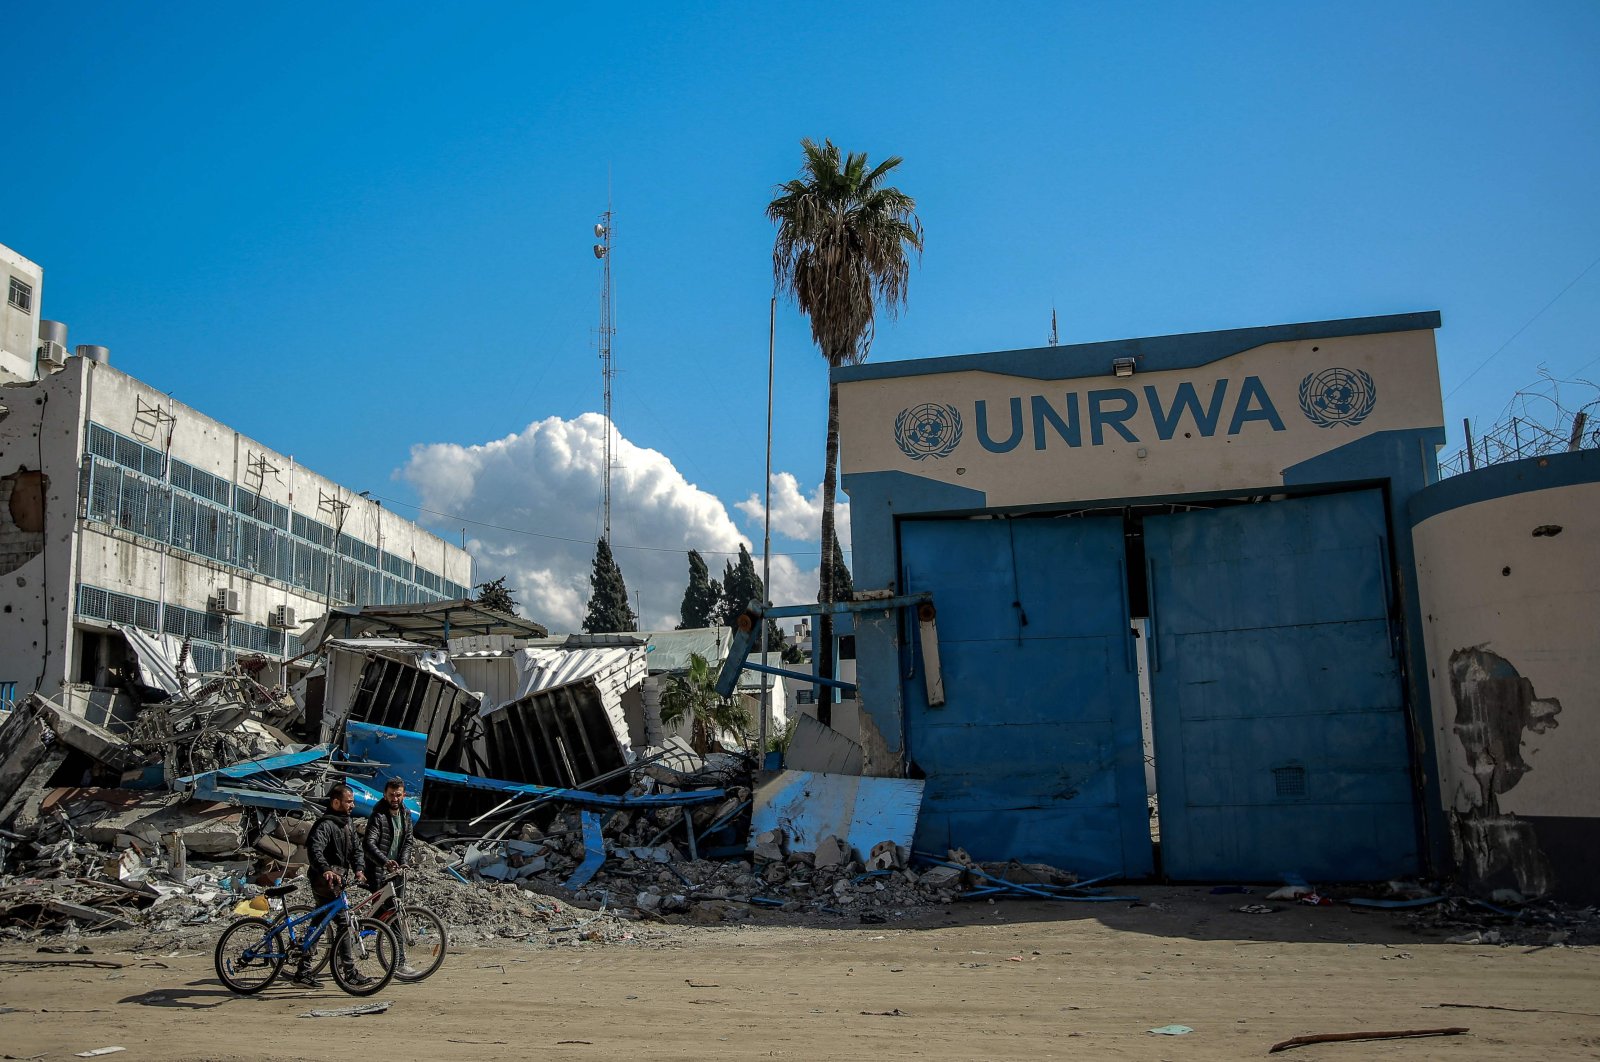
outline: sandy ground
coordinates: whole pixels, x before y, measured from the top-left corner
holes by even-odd
[[[423,985],[392,985],[373,999],[394,1001],[380,1016],[303,1019],[304,1011],[361,1003],[331,986],[315,993],[278,983],[257,997],[234,997],[214,979],[209,952],[130,952],[133,938],[89,937],[93,956],[38,955],[33,946],[0,948],[0,1010],[0,1052],[7,1058],[58,1058],[114,1044],[128,1049],[116,1059],[738,1059],[1232,1059],[1265,1057],[1269,1045],[1292,1036],[1323,1032],[1467,1026],[1471,1033],[1450,1038],[1310,1046],[1285,1055],[1291,1060],[1600,1058],[1600,948],[1451,945],[1438,933],[1419,935],[1399,916],[1291,906],[1274,914],[1238,914],[1239,896],[1211,896],[1204,889],[1142,889],[1145,906],[1007,903],[958,905],[881,926],[838,921],[830,929],[775,921],[742,926],[670,927],[652,940],[577,948],[463,948]],[[1171,1038],[1147,1030],[1176,1022],[1194,1032]]]

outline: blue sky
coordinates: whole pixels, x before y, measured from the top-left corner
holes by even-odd
[[[110,345],[115,364],[345,483],[405,504],[447,498],[484,522],[555,535],[551,540],[470,525],[488,574],[533,572],[517,552],[553,554],[599,529],[593,478],[488,480],[452,494],[411,455],[414,445],[480,446],[600,408],[591,227],[610,190],[617,213],[617,428],[723,505],[731,519],[704,547],[760,532],[735,506],[760,489],[771,230],[762,213],[774,185],[796,173],[801,136],[830,137],[848,149],[905,156],[896,182],[917,198],[928,241],[904,317],[880,325],[873,360],[1042,345],[1055,306],[1064,343],[1427,309],[1444,313],[1438,344],[1453,448],[1463,416],[1487,426],[1538,373],[1600,375],[1600,266],[1573,282],[1600,254],[1600,4],[873,4],[870,10],[745,4],[562,6],[524,4],[422,5],[29,5],[9,13],[7,197],[0,240],[46,267],[43,314],[70,322],[73,341]],[[780,306],[775,464],[809,492],[820,478],[826,376],[802,317]],[[682,582],[648,579],[646,614],[675,612]],[[774,545],[803,569],[815,542],[780,534]],[[562,579],[571,557],[537,568]],[[653,545],[647,519],[629,543]]]

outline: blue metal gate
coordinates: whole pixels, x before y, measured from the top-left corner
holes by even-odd
[[[1398,651],[1390,616],[1389,553],[1383,496],[1373,490],[1145,518],[1152,636],[1150,665],[1162,859],[1165,876],[1176,880],[1269,879],[1294,871],[1311,880],[1375,880],[1416,873],[1418,865],[1416,816]]]
[[[904,587],[935,594],[946,705],[929,708],[920,672],[904,682],[907,755],[928,776],[916,845],[936,852],[959,845],[979,860],[1042,861],[1090,874],[1148,875],[1152,867],[1138,705],[1138,681],[1128,621],[1122,520],[1110,518],[907,521],[900,526]]]

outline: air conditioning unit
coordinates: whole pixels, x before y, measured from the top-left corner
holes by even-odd
[[[237,615],[241,613],[238,591],[231,588],[223,588],[217,590],[208,601],[208,607],[210,611],[225,615]]]
[[[47,366],[59,369],[64,367],[67,355],[67,351],[63,345],[53,341],[47,340],[42,342],[38,350],[38,362],[41,367]]]
[[[270,612],[268,620],[268,626],[283,629],[294,629],[297,625],[295,611],[293,607],[286,605],[279,605]]]

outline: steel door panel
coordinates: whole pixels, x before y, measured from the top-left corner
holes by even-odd
[[[1389,616],[1387,525],[1382,493],[1365,491],[1146,518],[1153,645],[1151,683],[1163,868],[1173,880],[1272,879],[1287,871],[1322,880],[1374,880],[1416,873],[1418,865],[1415,798],[1401,676]]]
[[[1363,712],[1400,702],[1401,684],[1392,657],[1366,653],[1366,649],[1386,643],[1389,628],[1381,620],[1272,628],[1272,641],[1264,646],[1259,630],[1207,632],[1175,635],[1162,631],[1172,648],[1161,661],[1163,670],[1172,670],[1185,693],[1177,707],[1185,720],[1259,715],[1263,704],[1272,706],[1271,715],[1306,715],[1345,711]],[[1233,695],[1235,677],[1249,673],[1253,696],[1247,700]]]
[[[1076,869],[1082,875],[1121,873],[1108,857],[1094,853],[1117,853],[1125,841],[1119,823],[1110,816],[1088,816],[1064,806],[976,812],[923,811],[917,827],[917,850],[941,854],[952,848],[961,848],[979,862],[1003,862],[1014,858]],[[1041,846],[1041,839],[1052,837],[1071,838],[1071,844]],[[1147,826],[1143,849],[1151,851]],[[1039,856],[1024,854],[1033,852],[1047,853]]]
[[[1104,639],[1056,639],[1048,646],[1020,648],[1015,641],[948,643],[943,638],[942,608],[940,618],[941,669],[948,699],[952,685],[968,692],[971,699],[960,705],[947,704],[935,721],[948,725],[959,719],[989,719],[994,726],[1024,723],[1109,722],[1114,716],[1110,698],[1120,681],[1111,671],[1113,651]],[[984,713],[986,703],[1005,704],[1004,715],[990,716]],[[1027,660],[1029,667],[1018,668],[1018,660]],[[1119,654],[1115,667],[1122,669]]]
[[[996,764],[973,760],[965,766],[941,771],[938,804],[981,804],[986,807],[1015,806],[1020,793],[1102,809],[1116,807],[1118,797],[1112,759],[1103,740],[1104,728],[1087,724],[1069,725],[1044,724],[1031,727],[1009,727],[1006,733],[995,735],[996,743],[1008,749],[1028,747],[1049,755],[1032,762],[1009,762],[1004,772],[995,770]],[[961,727],[929,727],[919,745],[918,762],[962,763],[962,758],[972,752],[972,737]]]
[[[939,852],[955,845],[984,860],[1020,859],[1047,862],[1085,872],[1145,875],[1152,869],[1139,732],[1137,675],[1128,649],[1121,520],[1025,520],[908,521],[900,526],[905,587],[933,593],[937,609],[946,705],[929,708],[920,672],[904,681],[907,754],[927,778],[917,844]]]
[[[1280,781],[1273,771],[1294,766],[1307,794],[1316,794],[1317,801],[1338,805],[1407,803],[1411,789],[1410,775],[1383,764],[1393,743],[1407,741],[1402,721],[1391,713],[1357,715],[1353,713],[1341,716],[1283,717],[1186,721],[1183,733],[1189,762],[1231,762],[1234,770],[1188,773],[1185,794],[1190,806],[1253,805],[1267,807],[1296,803],[1290,796],[1279,794]]]

